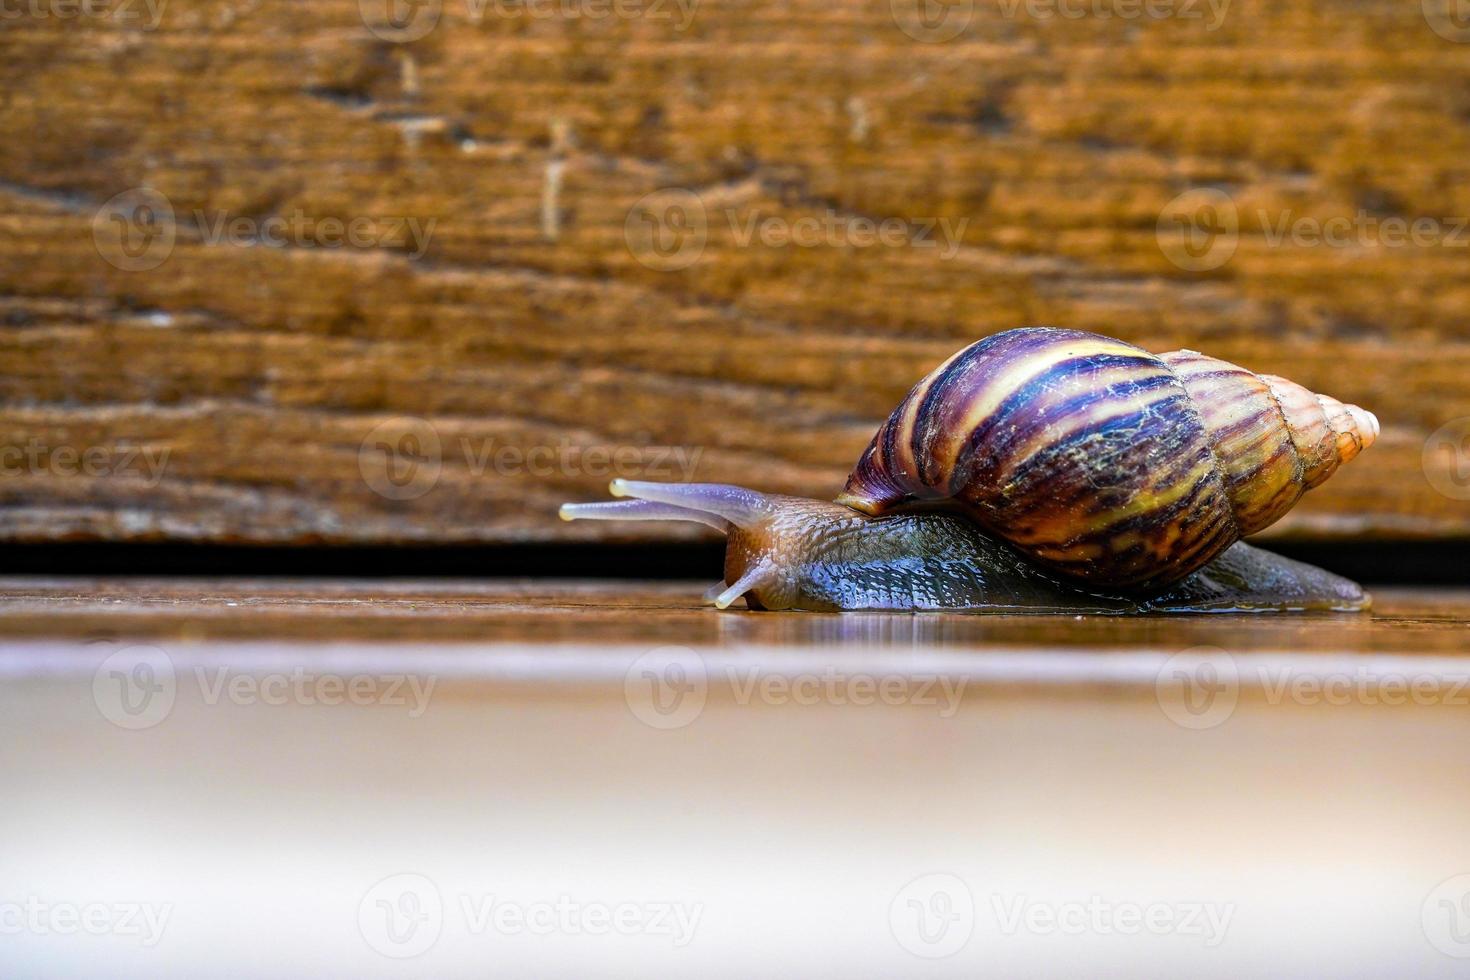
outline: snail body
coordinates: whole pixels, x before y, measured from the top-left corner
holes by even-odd
[[[1277,521],[1301,496],[1374,440],[1378,425],[1370,414],[1273,376],[1263,376],[1189,350],[1157,355],[1117,340],[1079,331],[1033,328],[1007,331],[969,346],[919,382],[875,435],[837,502],[876,516],[913,503],[953,502],[987,530],[1044,565],[1075,580],[1111,588],[1146,588],[1179,580],[1224,552],[1232,543]]]
[[[612,492],[631,501],[563,506],[566,519],[696,520],[727,533],[725,583],[715,601],[721,608],[743,595],[753,609],[971,609],[1094,612],[1203,609],[1365,609],[1368,597],[1352,582],[1238,542],[1283,516],[1303,494],[1373,442],[1379,428],[1373,415],[1275,376],[1259,374],[1189,350],[1156,355],[1117,340],[1079,331],[1029,327],[997,334],[963,349],[919,382],[876,433],[835,503],[771,495],[731,486],[613,481]]]

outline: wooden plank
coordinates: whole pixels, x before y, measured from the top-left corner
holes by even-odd
[[[1469,942],[1453,917],[1468,890],[1470,781],[1458,749],[1470,735],[1466,591],[1385,594],[1380,617],[1243,616],[1137,620],[716,613],[695,607],[696,586],[594,583],[5,580],[0,585],[0,779],[5,787],[6,965],[18,976],[216,976],[222,962],[247,975],[397,976],[411,955],[418,975],[479,978],[490,961],[510,975],[1089,976],[1101,961],[1120,976],[1333,975],[1459,977]],[[485,903],[504,908],[674,905],[687,912],[688,932],[508,927]],[[159,928],[83,932],[53,910],[145,908]],[[944,914],[950,926],[918,936],[911,901]],[[382,909],[418,912],[419,928],[386,929]],[[1029,927],[1015,926],[1016,909],[1038,910]]]
[[[1464,274],[1470,249],[1470,48],[1440,35],[1419,4],[1346,10],[1326,0],[1229,3],[1222,20],[1097,18],[1008,15],[1038,6],[978,3],[953,41],[920,43],[904,3],[700,3],[682,31],[677,16],[549,18],[444,0],[431,33],[400,43],[374,35],[355,0],[239,7],[171,0],[152,31],[87,17],[7,20],[0,54],[0,438],[30,455],[0,483],[0,536],[11,540],[498,541],[692,536],[696,531],[556,522],[558,501],[599,497],[609,475],[734,481],[779,491],[831,496],[873,429],[913,381],[959,346],[989,331],[1032,322],[1099,330],[1159,350],[1188,345],[1371,407],[1385,424],[1380,445],[1310,496],[1276,530],[1301,535],[1390,537],[1470,534],[1470,490],[1456,481],[1464,446],[1428,436],[1470,415],[1470,282]],[[1228,261],[1211,268],[1181,268],[1170,201],[1200,186],[1226,191],[1241,228]],[[1343,247],[1312,243],[1281,229],[1335,217],[1354,221]],[[679,239],[667,201],[697,201],[704,235]],[[157,194],[151,226],[132,196],[113,224],[107,202],[144,185]],[[1427,240],[1396,245],[1383,220],[1432,220]],[[358,223],[361,247],[327,247],[327,219]],[[899,220],[905,232],[886,245],[865,239],[860,220]],[[810,248],[761,237],[764,226],[814,229]],[[675,247],[672,264],[649,251],[649,228]],[[89,469],[67,460],[100,449]]]
[[[171,579],[12,576],[0,578],[0,627],[9,637],[70,637],[104,641],[148,636],[162,642],[262,640],[299,642],[376,640],[402,642],[655,647],[666,642],[699,646],[826,647],[841,645],[906,649],[1057,649],[1177,651],[1197,646],[1219,647],[1236,653],[1287,652],[1304,654],[1377,653],[1426,656],[1470,653],[1470,591],[1449,589],[1375,589],[1373,614],[1103,617],[861,613],[836,614],[749,612],[739,608],[718,613],[700,600],[706,582],[567,581]]]

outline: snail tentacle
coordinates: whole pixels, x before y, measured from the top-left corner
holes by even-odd
[[[749,592],[759,589],[769,577],[772,568],[768,562],[760,561],[748,568],[735,583],[724,589],[712,600],[717,608],[723,610],[729,606],[737,599]]]
[[[730,524],[724,519],[705,512],[681,506],[640,499],[618,501],[574,504],[570,503],[561,506],[558,513],[562,520],[569,521],[580,519],[624,521],[685,521],[699,523],[725,534]]]
[[[766,495],[746,488],[725,484],[704,483],[676,484],[614,479],[608,487],[614,497],[633,497],[641,500],[673,505],[721,519],[739,527],[748,527],[769,518],[773,512],[772,499]]]

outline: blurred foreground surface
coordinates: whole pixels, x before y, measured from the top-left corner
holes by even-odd
[[[1470,952],[1470,765],[1470,593],[1383,592],[1375,616],[1093,619],[717,614],[698,607],[699,584],[278,583],[14,580],[0,581],[0,770],[7,801],[0,818],[0,973],[22,976],[742,976],[776,967],[789,976],[1463,975]]]

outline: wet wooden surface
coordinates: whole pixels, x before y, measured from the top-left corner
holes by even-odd
[[[587,644],[646,645],[677,643],[711,647],[751,644],[797,648],[839,644],[987,648],[1185,647],[1205,643],[1239,650],[1470,653],[1470,590],[1376,588],[1372,614],[1272,614],[1111,617],[1006,616],[928,613],[916,615],[860,612],[836,614],[750,612],[737,607],[720,613],[700,601],[705,582],[422,580],[411,581],[0,577],[0,633],[16,637],[131,637],[312,641],[455,642],[516,645]]]
[[[627,16],[565,16],[563,4],[358,0],[138,0],[90,17],[44,17],[48,3],[17,4],[0,37],[0,446],[38,452],[0,481],[0,539],[507,541],[686,536],[694,530],[557,522],[560,501],[602,497],[609,476],[718,480],[830,499],[876,426],[913,382],[959,347],[995,330],[1035,323],[1096,330],[1161,351],[1187,346],[1290,378],[1376,411],[1385,431],[1371,453],[1307,497],[1280,530],[1329,537],[1470,534],[1464,439],[1470,429],[1464,217],[1470,213],[1470,58],[1450,2],[1243,1],[1097,4],[788,0],[620,3]],[[1177,196],[1203,187],[1227,193],[1240,227],[1229,261],[1199,270],[1170,259],[1207,215]],[[704,234],[686,235],[658,195],[671,187],[698,198]],[[1340,248],[1282,231],[1302,222],[1362,225]],[[787,245],[752,228],[835,227],[836,244]],[[856,223],[891,220],[908,229],[898,246],[864,246]],[[388,6],[433,28],[414,38],[376,34]],[[331,247],[322,223],[369,222],[364,245]],[[688,267],[662,268],[637,229],[668,237]],[[1430,235],[1396,243],[1373,229],[1424,220]],[[948,41],[915,29],[927,15],[957,29]],[[278,247],[263,238],[271,220],[288,223]],[[90,471],[66,460],[92,450],[103,455]]]
[[[953,976],[1461,975],[1470,944],[1456,917],[1469,892],[1470,592],[1381,590],[1374,615],[1104,619],[751,613],[700,608],[701,584],[4,579],[0,580],[0,875],[6,971],[25,976],[484,976],[489,963],[506,974]],[[547,905],[669,907],[668,921],[621,934],[558,924],[534,930],[486,916],[486,904],[525,911]],[[162,925],[154,934],[115,927],[97,936],[48,928],[56,908],[141,905]],[[1116,910],[1157,908],[1162,931],[1113,925]],[[1050,923],[1091,902],[1108,918]],[[41,907],[39,927],[5,909]]]

